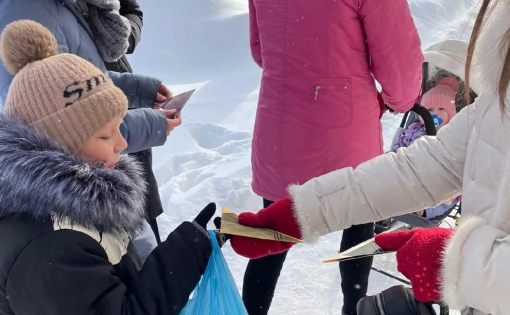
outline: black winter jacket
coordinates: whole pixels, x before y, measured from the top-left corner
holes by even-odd
[[[211,250],[208,237],[194,225],[188,222],[183,223],[159,246],[151,253],[141,270],[135,259],[128,233],[137,228],[143,219],[143,199],[144,185],[136,165],[127,158],[121,159],[116,170],[109,170],[86,163],[67,153],[49,139],[29,127],[0,115],[0,314],[33,315],[93,315],[178,314],[196,285],[205,269]]]

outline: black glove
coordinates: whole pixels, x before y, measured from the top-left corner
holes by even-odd
[[[216,232],[218,243],[221,248],[225,242],[226,243],[230,238],[230,235],[217,232]],[[221,217],[215,217],[213,221],[214,224],[217,229],[220,230],[221,226]]]
[[[215,226],[218,230],[221,228],[221,217],[217,217],[215,218],[214,218],[213,222]]]
[[[205,230],[207,230],[207,224],[213,216],[214,215],[216,210],[216,206],[215,203],[211,202],[201,211],[193,221],[200,226]]]

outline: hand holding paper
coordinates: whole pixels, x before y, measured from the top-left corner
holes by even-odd
[[[397,256],[398,270],[411,281],[412,287],[417,300],[424,302],[437,301],[441,298],[439,290],[441,282],[440,273],[444,249],[448,240],[452,237],[454,230],[445,228],[429,228],[425,229],[419,228],[418,229],[388,233],[383,233],[376,236],[375,241],[381,248],[389,250],[397,250]]]
[[[245,212],[240,214],[237,219],[239,224],[250,227],[250,228],[231,225],[233,222],[232,217],[228,218],[222,220],[222,224],[221,233],[225,233],[225,229],[231,229],[228,234],[232,234],[231,240],[231,244],[235,252],[248,258],[253,259],[283,252],[291,248],[296,242],[300,242],[301,234],[292,206],[292,202],[290,198],[286,197],[261,210],[256,213]]]
[[[156,93],[155,100],[153,108],[158,109],[160,108],[162,104],[163,104],[172,97],[172,93],[168,87],[164,84],[160,84],[160,85],[157,92]]]
[[[195,91],[195,89],[188,91],[177,95],[170,98],[165,102],[161,104],[161,108],[166,110],[175,109],[175,112],[174,117],[179,117],[182,109],[186,103],[187,103],[191,96]]]
[[[303,241],[296,238],[277,231],[265,228],[257,228],[251,227],[244,225],[238,224],[238,216],[225,207],[222,212],[222,217],[219,221],[215,219],[215,223],[219,228],[219,232],[222,234],[249,237],[259,239],[278,241],[294,243],[300,243]]]
[[[385,248],[381,248],[376,242],[375,237],[368,240],[348,249],[333,256],[327,258],[322,261],[325,263],[338,262],[343,261],[362,258],[382,254],[389,253],[395,251]],[[387,232],[379,234],[381,235],[391,233],[395,231],[403,230],[407,229],[406,226],[401,226],[392,229]]]

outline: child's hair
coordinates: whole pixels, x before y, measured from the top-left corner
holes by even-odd
[[[465,82],[466,88],[464,92],[464,96],[467,103],[471,102],[469,88],[471,79],[470,72],[473,59],[473,55],[479,36],[484,24],[490,15],[489,8],[491,0],[483,0],[483,1],[475,22],[469,43],[467,57],[465,71]],[[499,47],[505,57],[498,87],[501,113],[505,113],[505,109],[507,93],[507,89],[510,82],[510,27],[506,32],[506,33],[501,43],[501,47]],[[501,2],[498,0],[492,1],[494,6]]]
[[[8,25],[1,34],[0,43],[0,57],[3,61],[7,69],[14,77],[9,89],[5,104],[6,115],[21,121],[43,132],[60,144],[64,148],[73,153],[78,153],[82,147],[95,132],[116,117],[124,115],[127,110],[127,97],[101,71],[89,62],[75,55],[69,54],[59,54],[57,42],[53,34],[39,23],[29,20],[18,20]]]

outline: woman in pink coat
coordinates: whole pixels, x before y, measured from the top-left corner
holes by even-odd
[[[398,112],[409,110],[420,93],[422,56],[419,38],[406,0],[250,0],[250,41],[253,58],[263,70],[254,134],[252,159],[253,171],[252,189],[264,199],[264,206],[287,195],[286,188],[291,183],[301,184],[314,177],[348,166],[353,167],[382,153],[383,148],[380,119],[385,103]],[[250,315],[267,314],[279,274],[287,252],[259,259],[250,260],[244,277],[243,298]],[[365,295],[371,263],[371,259],[340,264],[344,297],[343,314],[354,314],[357,301]],[[344,231],[341,248],[346,249],[373,236],[372,223],[352,227]],[[378,96],[374,78],[382,85],[382,99]]]

